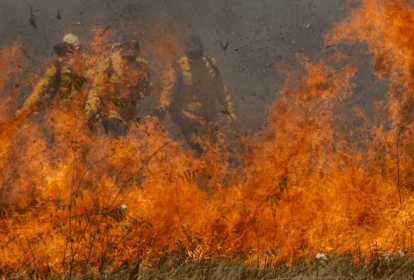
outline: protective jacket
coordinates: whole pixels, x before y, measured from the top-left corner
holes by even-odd
[[[104,53],[97,62],[93,75],[93,80],[91,88],[88,94],[86,105],[87,114],[91,115],[96,112],[101,111],[109,119],[115,119],[128,121],[133,119],[135,115],[136,102],[144,95],[148,95],[151,91],[152,85],[148,76],[147,65],[147,61],[141,57],[124,57],[121,50],[116,50],[110,52]]]
[[[57,96],[59,96],[62,103],[74,97],[77,93],[75,89],[73,89],[68,93],[68,86],[70,82],[76,74],[81,75],[83,73],[76,73],[71,66],[74,60],[64,63],[60,57],[54,61],[49,67],[44,75],[35,86],[30,96],[26,100],[21,111],[28,110],[35,104],[39,110],[43,110],[51,105]],[[89,55],[82,53],[82,58],[85,64],[85,68],[88,68],[91,59]]]
[[[204,57],[195,61],[191,61],[185,56],[179,60],[178,65],[174,64],[169,71],[167,76],[167,80],[163,89],[160,100],[160,107],[170,107],[170,111],[172,115],[179,114],[193,122],[205,121],[210,122],[215,122],[215,98],[227,109],[229,118],[235,118],[233,113],[234,107],[232,103],[226,86],[222,83],[215,59],[208,57]]]

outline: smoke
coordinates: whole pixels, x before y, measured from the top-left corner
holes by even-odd
[[[245,0],[241,1],[228,0],[224,1],[148,1],[136,3],[129,1],[112,0],[100,1],[96,0],[87,2],[79,0],[69,2],[63,1],[44,1],[34,2],[26,0],[16,2],[7,0],[2,4],[1,19],[2,24],[1,35],[3,39],[0,45],[2,47],[19,38],[31,66],[38,65],[39,60],[53,56],[53,46],[61,41],[65,32],[70,32],[80,35],[81,43],[89,42],[93,37],[92,26],[104,26],[114,31],[113,40],[119,40],[125,33],[139,36],[143,34],[164,39],[170,36],[179,42],[189,34],[198,34],[203,40],[206,55],[216,57],[224,80],[231,91],[240,120],[245,124],[239,128],[244,134],[248,131],[257,132],[261,127],[266,114],[267,107],[278,97],[278,87],[286,78],[276,69],[282,64],[287,65],[289,71],[300,66],[295,53],[300,52],[317,60],[325,46],[321,35],[331,28],[334,22],[342,20],[347,14],[347,0],[320,0],[312,2],[300,0],[288,1],[278,1],[266,0],[258,3]],[[357,75],[361,80],[361,86],[370,87],[368,93],[360,100],[351,102],[368,103],[377,97],[378,85],[373,85],[374,79],[367,68]],[[370,64],[369,56],[361,56],[359,58]],[[151,38],[141,36],[140,39],[145,41]],[[29,21],[36,22],[36,29]],[[39,68],[39,75],[45,69]],[[348,112],[354,106],[349,104]],[[149,46],[153,42],[147,41]]]

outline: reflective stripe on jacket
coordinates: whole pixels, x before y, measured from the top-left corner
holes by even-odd
[[[179,69],[176,70],[174,67],[171,67],[167,75],[166,79],[160,99],[159,106],[162,107],[167,107],[171,105],[172,99],[171,101],[173,89],[177,84],[179,74],[182,75],[182,82],[184,87],[188,87],[193,85],[192,76],[190,69],[190,65],[187,57],[185,56],[178,61]],[[192,102],[188,102],[182,112],[186,117],[191,119],[195,121],[199,121],[203,119],[195,114],[198,108],[202,106],[201,102],[196,101]],[[218,78],[218,71],[216,61],[214,58],[203,57],[203,60],[208,70],[209,75],[213,78]],[[222,103],[226,103],[226,106],[229,113],[229,117],[234,119],[235,117],[233,113],[234,107],[231,101],[230,95],[226,86],[224,84],[222,89],[219,89],[225,97]],[[177,71],[181,71],[181,73],[177,73]]]
[[[117,89],[121,91],[116,93],[116,95],[113,94],[115,90],[114,86],[120,85],[125,65],[121,50],[116,50],[102,55],[98,62],[93,75],[94,76],[92,86],[88,94],[86,105],[87,114],[90,115],[98,110],[100,106],[105,105],[108,113],[108,118],[115,118],[123,121],[120,110],[120,109],[123,96],[127,90],[121,86],[117,86]],[[140,63],[149,64],[143,57],[139,56],[135,60]],[[105,104],[101,104],[101,101],[104,94],[107,101]],[[105,90],[110,91],[105,93]],[[112,69],[109,68],[111,64]],[[151,87],[153,85],[149,83]]]
[[[101,97],[103,93],[107,86],[106,84],[108,77],[107,75],[111,61],[113,63],[115,72],[109,79],[109,83],[116,83],[120,74],[119,69],[117,72],[116,66],[120,64],[121,56],[119,51],[115,51],[117,52],[105,53],[97,60],[96,66],[91,74],[93,76],[93,80],[91,88],[88,93],[86,104],[86,111],[88,115],[92,115],[92,114],[97,112],[101,105]],[[122,119],[116,107],[108,103],[108,118],[116,118],[122,120]]]
[[[26,109],[36,102],[40,100],[40,95],[46,91],[50,85],[51,83],[52,78],[56,75],[57,70],[55,65],[52,64],[47,70],[45,74],[36,85],[33,90],[31,94],[26,100],[23,106],[22,110]]]
[[[68,85],[71,79],[70,75],[72,70],[67,66],[73,63],[73,59],[61,67],[62,59],[58,59],[56,62],[49,66],[45,74],[35,86],[32,92],[25,102],[23,106],[22,110],[27,110],[34,104],[40,101],[42,97],[40,96],[46,93],[46,95],[55,94],[61,89]],[[88,54],[82,52],[82,57],[85,63],[85,68],[88,69],[91,62],[93,62]],[[57,91],[53,93],[47,92],[51,86],[54,81],[58,87],[53,89],[54,90]],[[68,97],[69,99],[75,96],[77,92],[73,90]],[[55,96],[44,96],[47,98],[52,98]],[[59,74],[58,72],[60,68],[60,77],[55,76]]]

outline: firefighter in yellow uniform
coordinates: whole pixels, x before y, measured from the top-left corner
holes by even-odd
[[[210,142],[216,143],[217,129],[213,125],[215,121],[216,111],[215,100],[217,99],[225,109],[224,111],[230,119],[235,119],[234,110],[227,87],[222,83],[215,59],[203,56],[203,47],[201,39],[196,36],[190,36],[186,42],[185,56],[172,66],[168,74],[167,79],[160,100],[159,108],[165,108],[169,107],[172,121],[180,126],[188,144],[200,154],[204,152],[197,143],[192,143],[191,138],[193,134],[201,134],[202,130],[202,123],[205,122],[210,134]]]
[[[139,53],[140,51],[138,42],[130,38],[126,38],[123,43],[117,43],[112,45],[111,51],[104,53],[97,63],[95,74],[91,89],[88,94],[86,105],[87,114],[92,118],[101,118],[106,134],[110,132],[115,136],[125,136],[127,133],[128,124],[136,119],[136,104],[142,97],[150,94],[152,90],[152,86],[148,74],[148,63]]]
[[[90,57],[86,54],[81,52],[79,45],[79,41],[78,37],[72,34],[66,34],[63,39],[63,42],[54,46],[54,51],[57,58],[47,70],[45,74],[35,86],[31,94],[26,100],[21,110],[17,110],[17,115],[24,113],[28,113],[36,108],[39,111],[44,111],[52,106],[55,101],[56,104],[57,100],[56,97],[59,97],[59,102],[64,102],[74,97],[79,89],[86,80],[82,75],[82,68],[90,61]],[[78,84],[79,88],[71,87],[70,82],[76,77],[78,77]]]

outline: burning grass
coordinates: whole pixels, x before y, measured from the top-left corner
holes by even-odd
[[[284,264],[303,272],[305,266],[297,263],[299,259],[316,268],[316,276],[320,277],[333,270],[354,271],[351,264],[369,267],[374,276],[394,266],[393,273],[401,273],[413,267],[406,263],[403,267],[399,259],[381,261],[384,252],[404,251],[406,259],[413,257],[412,233],[413,199],[410,181],[413,159],[411,155],[412,130],[401,109],[409,98],[412,78],[408,71],[412,62],[409,44],[394,33],[397,29],[409,36],[412,27],[403,25],[405,21],[395,21],[399,28],[391,30],[376,18],[411,18],[411,6],[398,1],[382,4],[367,0],[347,25],[339,23],[325,39],[331,44],[347,39],[364,40],[376,56],[379,48],[388,55],[378,56],[381,62],[372,65],[380,77],[391,81],[388,105],[382,107],[393,126],[389,130],[369,124],[360,108],[354,107],[357,116],[366,121],[357,131],[343,132],[335,123],[343,100],[352,93],[355,85],[350,82],[359,64],[341,54],[333,59],[345,65],[338,71],[323,59],[311,64],[306,57],[300,56],[303,68],[297,73],[289,74],[280,89],[283,96],[273,104],[267,119],[269,126],[256,135],[239,138],[236,144],[224,135],[216,146],[199,139],[209,151],[199,157],[171,139],[158,119],[149,116],[140,123],[130,124],[127,137],[117,138],[91,130],[84,110],[88,84],[81,89],[71,103],[16,117],[1,116],[0,176],[1,192],[0,270],[4,277],[34,275],[40,279],[50,275],[84,275],[88,272],[103,275],[139,262],[146,268],[165,271],[167,279],[181,273],[190,278],[219,277],[225,273],[244,280],[253,277],[279,277],[268,269]],[[109,41],[101,31],[91,42],[95,57],[109,48]],[[327,267],[313,257],[319,252],[328,252],[331,260],[338,256],[349,256],[349,262],[338,262]],[[349,139],[360,133],[368,135],[365,151]],[[154,54],[162,58],[166,49],[153,35]],[[257,266],[252,270],[225,263],[230,260]],[[394,94],[397,88],[401,89],[403,98],[397,98]],[[230,162],[231,158],[243,163],[235,167]],[[293,277],[294,273],[285,271],[284,276]],[[172,38],[167,46],[177,46]]]

